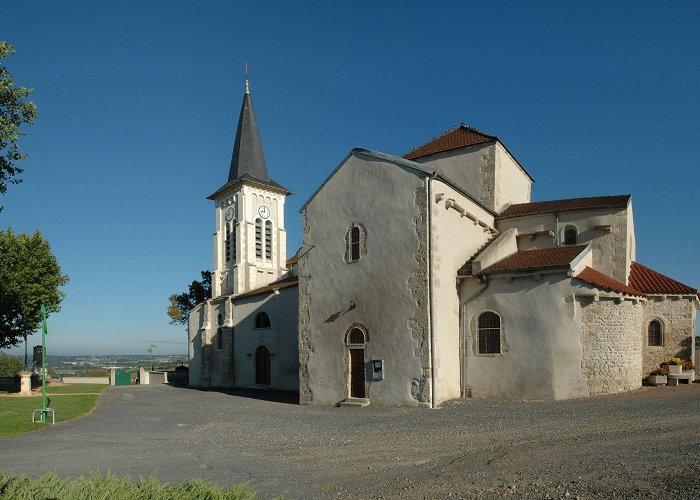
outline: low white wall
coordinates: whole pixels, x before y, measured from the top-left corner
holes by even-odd
[[[69,384],[109,384],[111,379],[107,376],[103,377],[63,377],[63,382]]]
[[[168,382],[167,377],[167,372],[155,372],[151,371],[150,373],[149,371],[149,384],[164,384]]]

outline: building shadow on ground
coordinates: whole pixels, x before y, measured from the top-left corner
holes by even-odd
[[[197,387],[178,385],[172,385],[181,388],[206,392],[215,392],[228,395],[246,398],[280,403],[284,404],[299,405],[299,395],[298,391],[287,391],[268,389],[242,388],[201,387]]]

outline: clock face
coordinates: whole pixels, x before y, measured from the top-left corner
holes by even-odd
[[[229,206],[225,212],[225,217],[226,221],[230,221],[234,219],[235,215],[235,210],[233,206]]]
[[[266,219],[270,217],[270,208],[265,205],[260,205],[258,208],[258,214],[259,214],[261,218]]]

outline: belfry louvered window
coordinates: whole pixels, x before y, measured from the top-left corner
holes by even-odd
[[[501,324],[500,317],[494,312],[488,311],[481,314],[478,319],[478,354],[496,354],[501,352],[500,342],[501,332]]]
[[[226,227],[225,254],[226,262],[233,261],[235,264],[237,257],[237,225],[229,224]]]
[[[231,230],[230,225],[227,225],[226,228],[225,251],[225,257],[227,263],[231,260],[231,251],[232,247],[231,236]]]
[[[230,248],[231,260],[235,263],[237,260],[237,225],[234,225],[231,230],[230,237]]]
[[[268,261],[272,259],[272,222],[268,220],[265,223],[265,257]]]
[[[256,219],[255,224],[255,246],[256,258],[262,259],[263,255],[263,249],[262,251],[263,246],[262,237],[263,239],[262,230],[262,219]]]

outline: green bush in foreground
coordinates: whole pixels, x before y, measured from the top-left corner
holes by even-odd
[[[45,500],[50,499],[69,500],[118,499],[170,500],[202,499],[207,500],[252,500],[258,497],[243,483],[223,492],[218,486],[198,479],[185,482],[178,486],[171,486],[159,482],[153,477],[134,482],[128,477],[120,478],[112,474],[102,476],[97,474],[88,478],[84,477],[62,480],[55,473],[48,473],[36,479],[32,479],[25,475],[17,476],[4,473],[0,475],[0,499],[22,499]]]

